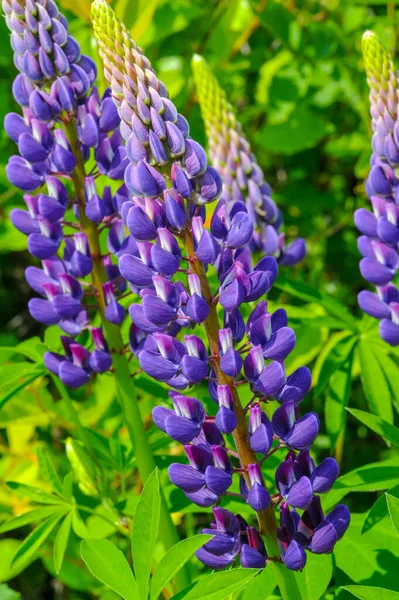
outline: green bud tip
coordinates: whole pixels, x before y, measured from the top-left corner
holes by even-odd
[[[395,68],[391,56],[386,50],[375,33],[368,30],[363,34],[362,41],[362,47],[364,60],[367,76],[369,86],[377,92],[382,90],[388,93],[390,86],[397,88],[397,82]]]

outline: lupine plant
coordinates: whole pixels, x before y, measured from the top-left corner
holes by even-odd
[[[189,125],[168,99],[166,89],[126,30],[104,0],[95,0],[92,6],[92,18],[106,77],[120,114],[129,163],[125,173],[125,182],[133,197],[122,206],[123,219],[136,243],[118,259],[120,272],[129,283],[140,290],[141,302],[131,305],[129,310],[134,326],[148,335],[135,336],[131,342],[142,369],[155,380],[169,384],[173,408],[157,406],[152,413],[156,424],[173,439],[183,444],[190,464],[173,463],[169,468],[169,477],[199,507],[213,506],[214,524],[203,533],[215,532],[215,537],[196,553],[198,558],[213,569],[227,567],[239,556],[243,567],[263,568],[269,560],[276,568],[281,592],[289,598],[298,593],[295,581],[280,561],[289,569],[298,570],[306,565],[306,548],[315,553],[330,552],[349,526],[349,512],[343,504],[326,516],[322,512],[318,494],[330,490],[338,474],[337,462],[328,458],[316,467],[308,452],[318,433],[319,421],[315,412],[299,417],[299,406],[311,385],[310,371],[302,366],[288,376],[283,362],[295,346],[295,334],[288,324],[284,308],[269,314],[266,301],[261,299],[270,289],[277,275],[277,261],[270,255],[253,265],[249,250],[254,234],[254,213],[241,198],[227,198],[222,192],[222,181],[216,170],[208,165],[204,149],[189,137]],[[255,511],[259,530],[240,517],[216,505],[223,495],[229,494],[235,478],[239,479],[239,492],[234,492]],[[265,485],[261,467],[270,455],[283,450],[285,454],[276,472],[277,494],[271,494]],[[215,416],[208,415],[198,399],[180,392],[207,379],[209,394],[218,408]],[[211,219],[210,231],[204,227],[205,207],[221,196]],[[253,395],[246,407],[242,406],[239,394],[240,385],[248,385]],[[195,325],[204,325],[207,343],[191,332]],[[263,410],[273,399],[280,404],[270,418]],[[280,504],[280,528],[276,522],[275,509]],[[178,340],[175,334],[178,329],[190,330]],[[213,286],[210,276],[213,268],[218,283]],[[301,519],[295,508],[305,509]]]
[[[382,339],[393,346],[399,345],[399,291],[394,281],[399,267],[398,247],[399,235],[398,182],[396,172],[399,162],[399,144],[397,119],[398,89],[398,75],[391,57],[373,32],[366,32],[363,37],[363,51],[368,82],[370,89],[370,109],[373,129],[371,167],[366,186],[368,196],[372,206],[373,212],[363,208],[355,211],[355,223],[362,235],[358,240],[358,248],[363,258],[360,263],[360,270],[363,277],[377,288],[377,294],[364,290],[358,296],[358,303],[364,312],[380,320],[379,328]]]
[[[77,571],[85,575],[76,588],[107,600],[116,594],[126,600],[210,600],[268,598],[315,600],[334,596],[339,586],[360,598],[393,597],[388,589],[346,585],[368,581],[370,530],[381,539],[399,533],[399,482],[396,455],[338,477],[340,468],[354,452],[345,435],[345,416],[354,378],[360,373],[371,415],[350,405],[353,417],[394,446],[399,448],[399,430],[393,425],[397,368],[391,347],[399,344],[397,286],[397,177],[399,138],[396,134],[398,80],[392,60],[372,32],[364,34],[363,47],[372,107],[373,153],[366,189],[374,211],[356,210],[362,275],[378,292],[361,291],[357,299],[364,312],[380,320],[381,340],[371,353],[377,330],[366,315],[360,322],[326,293],[299,282],[306,253],[304,238],[286,240],[283,216],[238,117],[239,112],[200,53],[192,58],[193,82],[187,85],[187,105],[181,114],[161,78],[129,29],[117,16],[107,0],[92,0],[90,25],[99,57],[100,75],[92,58],[84,56],[55,0],[1,0],[18,74],[11,90],[20,111],[6,114],[5,131],[18,150],[6,167],[7,179],[22,194],[24,205],[9,212],[13,227],[26,236],[31,262],[24,274],[32,293],[27,309],[46,339],[15,348],[30,361],[10,365],[21,369],[22,384],[11,390],[0,383],[0,408],[26,388],[37,394],[37,381],[46,382],[44,405],[54,422],[53,446],[62,447],[56,466],[44,446],[45,432],[39,431],[35,459],[45,487],[25,484],[11,463],[5,466],[8,489],[35,505],[18,507],[0,526],[0,535],[39,523],[15,549],[5,581],[14,577],[40,553],[51,575],[68,586]],[[350,492],[383,492],[367,515],[352,514],[342,500]],[[201,110],[209,149],[199,143],[187,118],[196,99]],[[93,396],[107,396],[109,381],[115,392],[101,417],[89,422]],[[151,4],[143,10],[144,41],[151,38]],[[257,5],[248,34],[259,25],[263,8]],[[269,2],[266,11],[275,5],[279,22],[286,4]],[[376,570],[384,584],[386,554]],[[26,430],[9,430],[9,445]],[[315,322],[319,322],[318,347],[312,348]],[[201,53],[214,24],[203,39],[194,50]],[[300,158],[291,170],[296,177],[303,167]],[[15,350],[0,347],[8,362]],[[245,40],[239,38],[244,62],[247,50]],[[303,328],[310,328],[304,349]],[[323,65],[319,79],[331,71]],[[308,365],[316,357],[313,377]],[[159,65],[174,65],[173,56]],[[380,525],[387,520],[394,534]],[[326,391],[325,407],[319,400]]]

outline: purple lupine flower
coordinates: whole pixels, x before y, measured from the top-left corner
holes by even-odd
[[[209,230],[206,226],[205,205],[219,199],[222,181],[213,167],[208,166],[204,150],[189,135],[188,125],[168,97],[166,88],[158,79],[149,62],[104,0],[95,0],[92,6],[92,18],[107,78],[122,121],[121,131],[127,142],[128,165],[125,172],[125,183],[131,194],[119,210],[123,223],[116,219],[110,231],[108,247],[117,255],[120,273],[138,293],[140,301],[128,307],[131,320],[130,345],[145,373],[173,389],[169,394],[173,406],[156,406],[152,413],[156,425],[174,440],[183,444],[188,461],[175,462],[169,466],[169,478],[193,502],[203,508],[213,506],[215,521],[211,530],[216,536],[196,553],[199,559],[212,568],[224,568],[240,558],[243,567],[264,568],[268,558],[260,533],[239,515],[233,515],[217,505],[228,495],[235,480],[240,491],[237,495],[251,507],[261,521],[265,511],[274,511],[279,502],[295,497],[295,505],[310,507],[315,494],[329,490],[335,479],[333,466],[328,461],[316,467],[306,453],[318,435],[319,421],[314,412],[300,417],[300,404],[312,384],[310,373],[304,366],[287,375],[284,362],[295,346],[295,335],[282,308],[270,314],[263,296],[271,289],[279,268],[274,256],[265,256],[253,265],[250,247],[257,246],[257,230],[250,212],[253,205],[241,197],[219,200]],[[275,495],[268,489],[261,468],[264,461],[281,448],[293,458],[293,474],[283,477],[285,462],[283,456]],[[216,409],[208,414],[191,389],[206,381]],[[247,384],[253,393],[245,412],[238,397],[237,384]],[[273,222],[279,222],[278,210],[250,180],[251,193],[274,210]],[[279,404],[271,420],[264,413],[263,402]],[[234,438],[238,450],[244,444],[247,458],[231,449]],[[309,483],[302,493],[294,484],[302,479]],[[122,224],[127,225],[132,241],[128,241]]]
[[[19,72],[13,86],[13,96],[22,109],[22,115],[11,113],[5,117],[5,130],[18,147],[19,156],[11,156],[6,169],[10,182],[23,191],[27,210],[18,208],[11,211],[10,218],[15,227],[28,237],[28,249],[33,256],[41,261],[42,267],[27,267],[26,276],[28,284],[40,297],[31,298],[28,305],[31,316],[44,325],[58,325],[69,338],[63,337],[64,356],[48,352],[45,361],[50,371],[60,376],[63,382],[74,388],[86,383],[92,372],[103,373],[111,367],[111,356],[102,332],[90,326],[92,302],[97,300],[94,288],[85,278],[92,274],[94,260],[103,261],[105,272],[109,280],[104,282],[105,316],[113,323],[121,323],[125,312],[117,300],[127,284],[121,280],[118,266],[107,256],[92,256],[88,239],[83,230],[82,220],[86,218],[98,226],[113,227],[122,203],[129,199],[124,185],[113,197],[109,186],[105,186],[100,196],[95,183],[100,172],[112,179],[122,179],[128,161],[120,131],[120,117],[107,89],[101,98],[94,86],[97,71],[93,61],[80,53],[79,45],[68,32],[68,23],[52,0],[3,0],[2,4],[14,51],[15,65]],[[92,174],[83,180],[84,198],[70,196],[63,182],[64,177],[73,179],[78,158],[84,162],[95,160]],[[85,329],[91,329],[94,347],[92,352],[72,340]],[[71,145],[66,128],[72,123],[76,131],[77,142]],[[66,211],[72,206],[75,219],[72,223],[65,221]],[[66,230],[70,226],[76,231],[72,234]]]
[[[376,287],[377,294],[364,290],[358,294],[358,304],[365,313],[379,320],[379,331],[383,340],[393,346],[399,345],[399,319],[398,308],[399,290],[394,282],[399,266],[399,229],[398,180],[396,174],[399,154],[397,96],[398,77],[392,59],[383,47],[374,33],[369,31],[363,35],[363,52],[370,92],[370,108],[373,133],[372,146],[371,168],[366,184],[366,189],[373,211],[362,208],[355,211],[354,218],[356,226],[362,235],[358,238],[358,247],[361,254],[360,271],[365,280]]]
[[[305,549],[316,554],[331,553],[335,545],[342,537],[349,526],[350,516],[348,508],[344,505],[337,505],[326,517],[322,510],[319,496],[315,496],[301,516],[294,509],[290,510],[287,502],[282,502],[280,510],[280,519],[281,525],[278,531],[278,540],[282,558],[288,568],[294,570],[302,570],[307,562]]]

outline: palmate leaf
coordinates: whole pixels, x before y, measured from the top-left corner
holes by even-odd
[[[394,446],[399,447],[399,428],[396,427],[382,418],[357,409],[347,409],[349,412],[365,425],[385,439],[393,444]]]
[[[17,566],[30,560],[39,549],[53,530],[59,521],[65,513],[64,511],[60,511],[60,513],[52,516],[47,519],[35,528],[21,544],[18,548],[16,553],[13,558],[12,565]]]
[[[81,544],[81,554],[83,559],[91,573],[98,579],[117,593],[126,600],[139,600],[139,591],[136,581],[128,563],[122,552],[109,540],[84,540]]]
[[[224,600],[241,589],[245,585],[260,571],[256,569],[233,569],[233,570],[216,573],[200,578],[197,582],[173,596],[171,600]]]
[[[345,586],[341,588],[351,593],[352,595],[361,600],[399,600],[399,592],[394,591],[379,587],[357,586]]]
[[[159,487],[158,471],[155,469],[146,482],[136,508],[132,530],[132,550],[134,569],[138,587],[142,600],[147,600],[148,592],[148,587],[156,539],[158,532],[161,501]]]
[[[192,556],[196,550],[213,537],[210,535],[197,535],[181,541],[170,549],[163,557],[156,569],[152,578],[151,585],[151,600],[156,600],[159,596],[166,585],[172,580],[175,575]]]

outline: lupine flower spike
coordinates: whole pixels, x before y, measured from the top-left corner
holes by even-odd
[[[398,96],[399,78],[391,57],[373,32],[367,31],[363,37],[363,52],[368,84],[370,88],[371,120],[373,132],[372,145],[371,168],[366,184],[366,189],[373,211],[361,208],[355,212],[355,224],[362,235],[358,238],[358,247],[361,254],[360,271],[365,280],[376,287],[376,293],[366,290],[359,292],[358,301],[362,310],[380,321],[379,328],[382,339],[393,347],[399,345],[399,289],[394,281],[399,267],[399,190],[397,174],[399,163],[399,141]]]
[[[331,488],[339,472],[333,458],[316,466],[308,452],[318,433],[319,422],[316,413],[299,416],[300,404],[312,384],[309,370],[303,366],[287,376],[283,362],[295,345],[295,337],[282,308],[270,315],[265,297],[277,276],[278,266],[274,256],[264,256],[253,266],[249,247],[254,237],[254,222],[247,203],[241,198],[232,198],[225,210],[216,210],[210,232],[206,227],[206,207],[220,198],[223,186],[218,170],[208,165],[204,149],[190,137],[189,125],[170,100],[166,88],[105,0],[95,0],[92,5],[92,20],[107,80],[122,121],[121,130],[126,141],[129,163],[124,174],[130,197],[121,207],[121,216],[130,234],[128,242],[115,233],[112,242],[121,274],[139,294],[142,302],[130,306],[131,327],[130,344],[144,372],[170,387],[170,405],[154,407],[153,418],[159,428],[182,445],[188,462],[171,464],[169,478],[199,507],[213,507],[214,521],[206,531],[215,535],[196,555],[211,568],[221,569],[239,560],[244,567],[262,568],[272,561],[279,577],[288,577],[297,591],[295,580],[286,569],[302,569],[306,561],[306,552],[330,552],[349,524],[349,510],[342,505],[324,517],[318,496]],[[218,505],[234,484],[256,517],[248,522]],[[282,463],[276,473],[277,494],[267,489],[261,467],[268,454],[280,450]],[[195,386],[206,381],[215,407],[210,415],[195,395]],[[238,394],[239,384],[246,384],[252,391],[252,401],[244,411]],[[274,401],[279,406],[270,420],[263,409],[264,403]],[[281,501],[281,528],[277,531],[275,508]],[[206,343],[193,332],[198,324],[206,334]],[[306,509],[301,519],[295,508]],[[211,286],[209,272],[217,283]],[[286,516],[287,509],[294,524]]]
[[[222,176],[224,185],[222,198],[214,211],[216,221],[211,223],[211,231],[221,243],[225,241],[226,232],[218,226],[221,218],[228,223],[237,221],[232,210],[236,202],[244,202],[248,213],[248,222],[255,224],[250,246],[252,250],[276,257],[280,265],[292,266],[304,259],[306,251],[304,239],[299,238],[287,245],[285,241],[285,234],[281,232],[283,221],[282,213],[271,197],[272,192],[269,184],[265,181],[263,172],[256,159],[235,115],[234,110],[203,57],[194,54],[192,65],[197,95],[205,125],[211,159],[215,167]]]
[[[29,311],[34,318],[45,325],[59,325],[66,335],[61,338],[64,354],[46,353],[45,360],[47,367],[73,389],[85,384],[93,372],[102,373],[111,367],[111,359],[107,343],[101,330],[90,325],[92,311],[87,307],[94,306],[103,294],[106,303],[105,316],[111,323],[120,322],[123,315],[115,297],[123,291],[126,284],[120,282],[118,267],[110,263],[108,257],[94,256],[88,237],[100,224],[107,227],[117,225],[120,199],[127,199],[127,190],[123,184],[114,196],[109,187],[103,187],[102,193],[97,189],[96,180],[100,174],[121,181],[127,164],[126,152],[119,129],[120,119],[108,89],[101,99],[95,86],[96,69],[92,60],[80,53],[79,45],[68,32],[68,23],[52,0],[18,1],[3,0],[3,8],[10,31],[16,68],[20,71],[14,82],[13,93],[22,110],[22,116],[12,112],[5,117],[5,129],[18,148],[19,155],[11,157],[6,171],[11,183],[25,192],[26,210],[14,209],[10,216],[15,227],[28,236],[28,248],[31,254],[41,262],[41,267],[31,266],[26,269],[26,281],[38,296],[29,301]],[[91,330],[93,351],[89,351],[72,340],[85,329]],[[86,278],[94,274],[96,261],[102,271],[104,291],[89,283]],[[92,157],[95,165],[90,176],[84,174],[84,165]],[[70,179],[76,184],[73,195],[67,183]],[[75,138],[67,134],[74,130]]]

